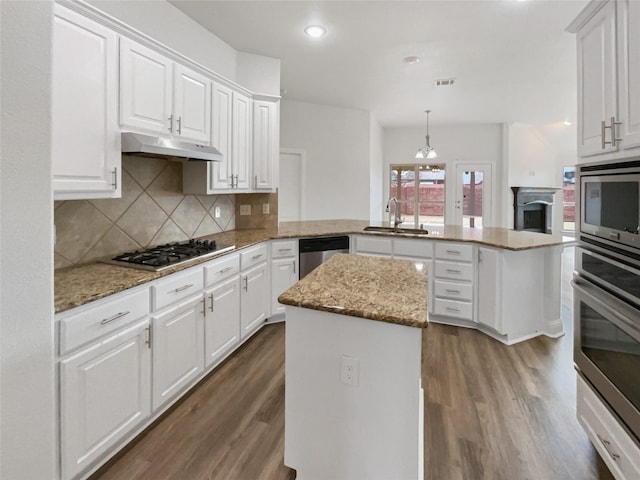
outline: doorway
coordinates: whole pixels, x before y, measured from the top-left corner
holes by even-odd
[[[278,213],[279,222],[294,221],[299,221],[305,218],[305,204],[304,193],[305,189],[306,157],[306,152],[303,150],[282,148],[280,152],[279,163]]]
[[[456,167],[456,189],[455,212],[455,224],[461,226],[469,228],[483,228],[483,226],[491,226],[492,184],[492,166],[489,164],[458,164]]]

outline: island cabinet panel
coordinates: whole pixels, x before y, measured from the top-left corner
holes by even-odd
[[[197,297],[190,299],[163,313],[152,317],[153,373],[153,410],[157,409],[181,392],[195,380],[204,369],[204,335],[203,324],[205,299],[199,294]]]
[[[214,365],[240,342],[240,279],[237,273],[234,277],[219,284],[205,292],[205,344],[206,368]]]
[[[86,18],[55,3],[53,20],[52,111],[52,179],[55,199],[118,198],[121,193],[121,146],[118,122],[118,95],[117,34],[106,27]]]
[[[60,361],[60,411],[61,467],[62,479],[68,479],[74,477],[100,460],[104,454],[120,442],[149,416],[151,408],[150,364],[151,354],[148,339],[148,319],[145,319],[86,348]]]

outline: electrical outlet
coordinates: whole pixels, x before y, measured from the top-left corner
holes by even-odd
[[[221,216],[221,210],[219,206],[216,206],[214,209],[214,218],[220,218]]]
[[[251,215],[251,205],[240,205],[240,215]]]
[[[265,215],[269,214],[269,205],[267,202],[266,204],[262,204],[262,213]]]
[[[359,359],[350,356],[342,355],[340,365],[341,365],[340,378],[341,382],[345,384],[354,386],[358,386],[359,380]]]

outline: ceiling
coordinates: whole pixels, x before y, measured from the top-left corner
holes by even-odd
[[[424,109],[431,109],[430,124],[521,122],[538,126],[544,134],[564,136],[567,130],[562,121],[576,121],[576,68],[575,37],[563,30],[588,2],[584,0],[481,0],[469,1],[447,0],[412,1],[211,1],[171,0],[172,4],[236,49],[282,59],[281,82],[283,98],[371,111],[384,127],[425,125]],[[324,24],[328,33],[320,40],[307,39],[303,32],[304,27],[316,23]],[[433,87],[438,78],[456,78],[454,87]],[[413,65],[403,64],[402,58],[417,55],[421,61]],[[573,126],[572,140],[575,148],[575,130]]]

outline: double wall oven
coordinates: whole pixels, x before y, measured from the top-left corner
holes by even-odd
[[[587,380],[640,444],[640,160],[626,162],[579,165],[577,169],[577,206],[578,222],[577,233],[579,245],[576,249],[576,272],[573,279],[575,332],[574,359],[579,374]]]

